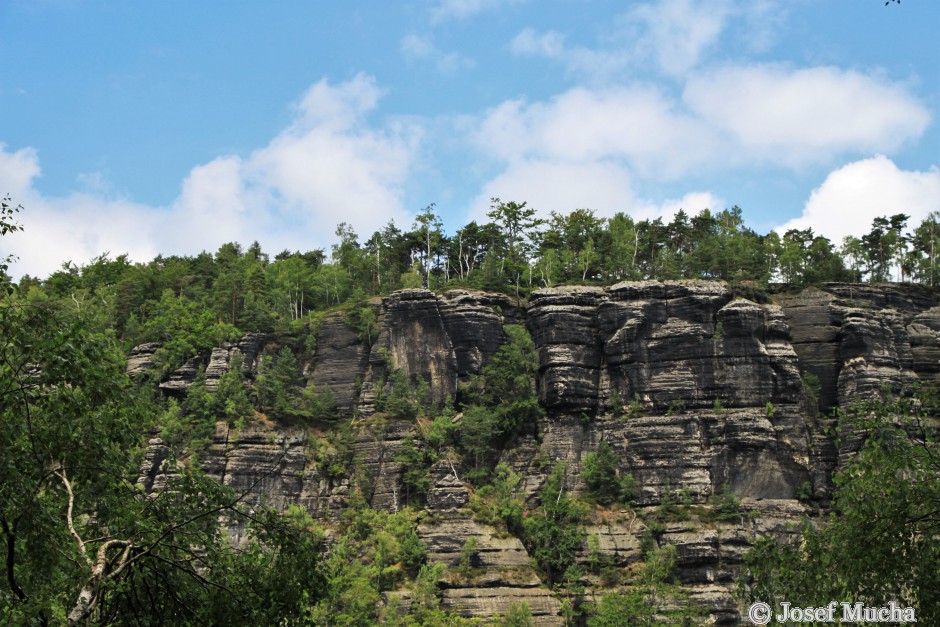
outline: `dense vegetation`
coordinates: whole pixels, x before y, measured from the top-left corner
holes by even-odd
[[[796,285],[828,281],[911,281],[931,285],[940,283],[940,216],[933,214],[911,230],[903,213],[875,219],[869,231],[836,244],[808,229],[760,235],[746,225],[739,207],[691,216],[680,210],[668,224],[661,219],[637,221],[623,213],[600,219],[592,210],[580,209],[542,221],[527,204],[494,200],[487,224],[469,223],[448,236],[432,205],[419,215],[408,232],[391,223],[364,241],[346,224],[338,225],[331,255],[320,249],[303,252],[281,251],[272,258],[255,242],[246,249],[237,243],[226,243],[213,254],[206,251],[192,257],[160,256],[148,262],[133,262],[125,255],[104,254],[81,265],[70,262],[46,278],[21,277],[17,298],[82,312],[100,328],[114,332],[126,348],[147,341],[163,342],[161,376],[191,355],[247,332],[285,331],[324,310],[404,287],[444,288],[466,286],[521,295],[537,287],[576,283],[610,284],[619,280],[704,278],[766,286],[773,283]],[[8,270],[0,265],[0,280]]]
[[[426,382],[409,380],[392,368],[376,397],[375,429],[385,420],[413,421],[419,429],[395,456],[403,464],[402,512],[375,512],[365,503],[365,478],[350,476],[355,454],[349,422],[337,420],[331,391],[304,386],[300,362],[316,350],[316,327],[322,313],[339,308],[368,345],[376,339],[376,317],[367,297],[402,287],[477,287],[522,296],[533,288],[561,283],[607,283],[627,279],[707,278],[760,287],[771,284],[900,279],[936,285],[937,214],[907,234],[905,215],[876,219],[870,232],[836,246],[809,230],[759,235],[744,225],[740,209],[640,222],[622,214],[604,220],[583,209],[542,222],[526,204],[494,202],[487,224],[470,223],[449,237],[430,206],[406,233],[391,224],[362,243],[348,225],[340,225],[330,259],[323,250],[278,253],[272,261],[256,242],[245,250],[235,242],[192,257],[159,257],[143,264],[105,254],[80,266],[71,263],[44,279],[8,280],[10,256],[0,260],[0,420],[0,521],[5,552],[0,621],[11,624],[52,624],[89,621],[116,624],[460,624],[464,621],[441,608],[438,584],[443,576],[474,577],[477,546],[466,545],[456,574],[429,562],[415,530],[430,486],[428,470],[444,459],[474,487],[470,505],[477,519],[521,540],[547,584],[557,591],[570,624],[599,625],[699,618],[674,578],[675,550],[657,543],[665,522],[696,517],[709,522],[738,520],[744,513],[732,495],[719,495],[709,508],[694,509],[678,491],[645,517],[644,561],[627,574],[606,563],[584,523],[632,506],[637,487],[631,476],[619,474],[616,452],[604,441],[584,458],[585,495],[573,495],[565,466],[543,460],[548,478],[532,502],[522,501],[518,476],[499,462],[501,452],[530,437],[542,411],[533,392],[537,358],[528,332],[509,324],[504,345],[445,407],[430,401]],[[840,480],[836,517],[825,533],[806,528],[807,543],[799,547],[760,543],[750,564],[749,595],[771,601],[804,586],[838,595],[882,593],[889,581],[933,589],[936,571],[907,568],[906,555],[917,555],[916,564],[937,564],[935,536],[938,473],[933,450],[877,429],[877,435]],[[350,505],[335,529],[295,508],[280,513],[246,506],[245,498],[203,475],[198,460],[219,419],[238,427],[258,417],[308,427],[317,468],[328,481],[351,480]],[[202,371],[182,401],[159,397],[152,386],[191,357],[255,331],[274,333],[283,347],[263,357],[258,377],[248,386],[237,357],[212,390]],[[908,554],[880,556],[894,570],[874,582],[863,564],[846,563],[851,581],[806,568],[807,562],[834,563],[858,539],[873,512],[866,501],[882,485],[892,485],[881,505],[919,528],[905,539]],[[136,482],[147,434],[159,432],[171,447],[179,473],[148,494]],[[125,352],[144,341],[161,343],[150,381],[131,382],[124,373]],[[3,201],[0,236],[20,230],[10,201]],[[531,624],[528,608],[519,604],[499,620],[506,625]],[[224,530],[233,524],[247,530],[246,541],[234,548]],[[589,575],[609,591],[589,601],[584,583]],[[590,565],[576,559],[588,549]],[[884,534],[897,530],[889,517]]]

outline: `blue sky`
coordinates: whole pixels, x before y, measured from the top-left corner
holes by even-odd
[[[19,219],[26,229],[2,244],[21,258],[13,272],[44,276],[69,259],[80,264],[105,251],[145,262],[157,254],[193,254],[229,241],[260,241],[266,250],[329,248],[337,223],[347,221],[365,238],[391,219],[405,229],[422,208],[433,202],[449,230],[484,216],[491,197],[527,202],[542,214],[588,207],[604,217],[623,210],[641,219],[738,205],[757,231],[807,225],[839,242],[845,234],[862,234],[876,215],[909,213],[913,222],[940,208],[940,1],[911,0],[885,6],[883,0],[406,0],[400,2],[0,0],[0,191],[25,207]]]

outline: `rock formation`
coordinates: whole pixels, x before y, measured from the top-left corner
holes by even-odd
[[[335,521],[347,501],[354,476],[365,477],[371,506],[393,510],[401,506],[401,463],[393,460],[404,442],[418,433],[411,422],[372,419],[390,372],[398,369],[410,382],[426,381],[433,403],[446,405],[471,376],[479,373],[505,340],[504,323],[523,323],[533,338],[538,357],[537,393],[546,413],[532,437],[504,453],[504,461],[522,476],[521,489],[531,501],[553,462],[566,461],[569,485],[581,492],[582,459],[605,439],[619,456],[621,474],[631,474],[639,484],[638,508],[653,508],[668,496],[700,504],[721,491],[736,494],[750,515],[712,524],[672,521],[654,535],[656,543],[676,545],[679,575],[694,601],[706,606],[717,623],[736,624],[741,614],[731,595],[736,569],[757,534],[787,534],[789,525],[829,500],[839,453],[826,434],[829,411],[888,390],[899,391],[918,381],[935,384],[940,376],[940,302],[937,291],[909,286],[834,285],[776,294],[763,303],[739,297],[725,284],[700,281],[666,282],[646,281],[600,287],[560,287],[533,291],[525,307],[500,294],[455,289],[438,296],[426,290],[401,290],[373,304],[378,334],[366,338],[339,313],[324,317],[316,330],[316,351],[303,366],[307,385],[332,391],[340,417],[352,420],[353,453],[346,476],[328,478],[317,464],[318,436],[299,427],[252,423],[236,432],[221,422],[202,464],[220,480],[275,508],[297,503],[322,521]],[[505,612],[512,602],[526,601],[539,624],[560,623],[560,600],[541,582],[521,541],[475,521],[467,507],[469,490],[449,461],[432,467],[427,517],[418,529],[430,558],[452,566],[444,582],[444,602],[470,617]],[[275,338],[251,336],[188,362],[159,386],[168,394],[184,395],[200,364],[206,364],[207,388],[228,368],[234,351],[241,352],[249,382],[257,372],[263,355],[274,352]],[[642,559],[641,539],[650,532],[633,512],[624,509],[587,528],[597,553],[610,565],[623,569]],[[165,452],[155,438],[141,472],[147,487],[159,486]],[[463,544],[473,536],[479,545],[473,577],[454,574]],[[128,370],[138,376],[151,366],[155,344],[135,348],[128,361]],[[586,565],[592,558],[586,546],[580,560]]]

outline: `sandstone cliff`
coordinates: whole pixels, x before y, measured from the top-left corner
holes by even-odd
[[[604,440],[618,453],[622,472],[637,479],[639,512],[678,496],[696,505],[723,491],[737,495],[750,515],[722,522],[671,521],[653,533],[629,510],[604,512],[591,520],[581,562],[602,559],[608,567],[624,569],[641,560],[643,538],[677,546],[678,574],[694,601],[707,606],[714,622],[736,624],[741,616],[731,594],[737,565],[757,534],[788,534],[788,525],[828,503],[840,452],[826,435],[831,410],[886,390],[899,391],[918,381],[936,383],[940,374],[940,300],[936,291],[908,286],[831,285],[749,301],[719,282],[646,282],[599,287],[561,287],[535,291],[524,306],[502,295],[456,289],[439,296],[425,290],[402,290],[373,305],[377,323],[376,337],[363,338],[341,313],[325,316],[316,330],[316,351],[303,366],[307,385],[331,389],[339,415],[352,423],[349,469],[342,477],[326,473],[317,461],[318,434],[302,426],[256,422],[236,430],[221,422],[201,464],[210,473],[256,500],[282,509],[296,503],[324,522],[335,521],[348,500],[354,476],[361,479],[372,507],[394,510],[402,506],[401,464],[395,454],[417,431],[413,422],[389,420],[376,413],[376,401],[393,370],[427,385],[432,403],[449,404],[462,383],[480,372],[506,339],[504,323],[524,323],[534,341],[538,356],[537,393],[546,412],[531,436],[502,456],[522,478],[520,488],[531,501],[554,461],[566,461],[568,486],[582,492],[582,460]],[[521,541],[474,520],[467,506],[471,489],[444,459],[432,468],[426,515],[418,530],[431,558],[453,567],[443,582],[445,603],[470,616],[489,616],[516,601],[526,601],[540,624],[560,624],[561,601],[543,584]],[[200,363],[206,366],[207,388],[228,368],[233,352],[241,352],[249,382],[258,372],[261,357],[278,347],[275,337],[249,336],[186,364],[159,386],[168,394],[185,395]],[[160,484],[167,449],[155,438],[141,474],[149,488]],[[472,536],[478,547],[473,577],[454,575],[461,549]],[[132,352],[127,368],[136,375],[148,369],[155,345],[144,345]],[[602,589],[601,577],[589,577],[589,592]]]

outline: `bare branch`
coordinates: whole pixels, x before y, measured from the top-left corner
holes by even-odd
[[[68,493],[68,502],[66,516],[67,526],[71,535],[75,540],[88,566],[95,567],[87,552],[85,543],[76,531],[73,521],[74,495],[71,484],[67,477],[64,467],[54,472],[62,481]]]

